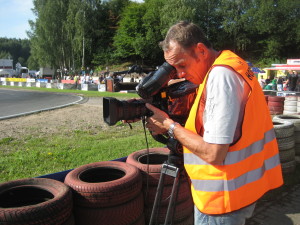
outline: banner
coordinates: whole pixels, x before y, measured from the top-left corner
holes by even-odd
[[[27,82],[27,79],[25,78],[6,78],[6,81],[15,82]]]

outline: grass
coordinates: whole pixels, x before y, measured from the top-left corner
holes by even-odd
[[[75,168],[85,164],[100,161],[105,161],[123,157],[133,152],[147,147],[142,122],[132,123],[132,129],[127,125],[120,122],[106,130],[97,129],[97,132],[90,130],[78,130],[58,129],[58,132],[50,136],[41,136],[37,137],[29,133],[21,137],[7,137],[0,140],[0,182],[24,178],[34,177]],[[138,96],[135,94],[114,93],[102,92],[90,93],[93,91],[71,91],[70,94],[75,92],[87,96],[109,96],[129,98]],[[148,134],[149,147],[159,147],[164,145],[157,142]],[[55,90],[55,92],[70,92],[67,90]],[[35,88],[25,88],[33,90]],[[36,89],[41,90],[41,88]]]
[[[70,133],[56,134],[50,137],[42,137],[38,138],[30,135],[25,136],[20,139],[9,138],[5,138],[0,141],[0,148],[7,150],[0,153],[0,182],[21,178],[33,177],[65,170],[75,168],[81,165],[99,161],[105,161],[123,157],[135,151],[146,148],[145,138],[143,129],[140,123],[135,123],[131,131],[127,125],[116,125],[105,131],[100,131],[96,134],[93,134],[88,131],[75,130]],[[163,146],[148,136],[149,147]]]

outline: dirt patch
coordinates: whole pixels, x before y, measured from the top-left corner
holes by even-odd
[[[96,131],[100,129],[107,129],[108,127],[104,122],[102,116],[102,97],[94,97],[92,98],[88,98],[86,102],[79,104],[77,104],[67,107],[49,111],[46,111],[26,116],[20,117],[4,120],[0,120],[0,139],[8,137],[12,137],[17,138],[25,136],[29,134],[39,137],[40,136],[50,135],[54,133],[66,132],[76,130],[90,130],[90,132]]]

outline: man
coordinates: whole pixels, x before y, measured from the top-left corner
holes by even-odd
[[[187,121],[184,127],[170,119],[166,113],[148,103],[146,107],[155,113],[147,119],[147,127],[154,135],[167,132],[181,143],[184,149],[184,166],[191,180],[191,189],[195,207],[195,225],[214,224],[239,225],[244,224],[246,219],[252,215],[256,201],[268,191],[278,187],[283,183],[277,144],[269,111],[260,85],[245,61],[229,50],[219,52],[213,49],[210,43],[205,37],[200,28],[192,23],[180,22],[171,27],[161,45],[163,49],[165,59],[168,63],[176,68],[179,77],[200,85],[198,90],[197,97],[192,107]]]
[[[287,83],[289,91],[295,91],[297,83],[298,77],[296,72],[294,71],[290,71],[292,70],[288,71],[287,79]]]
[[[265,85],[266,85],[265,80],[263,77],[263,76],[262,74],[259,81],[262,89],[264,89]]]

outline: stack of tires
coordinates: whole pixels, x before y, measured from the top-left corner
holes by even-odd
[[[290,95],[292,96],[286,96],[285,98],[284,105],[284,109],[283,114],[296,114],[297,112],[297,96],[296,96]]]
[[[300,162],[300,115],[278,115],[273,118],[274,121],[287,121],[293,123],[294,127],[294,133],[295,149],[296,161],[299,162]]]
[[[146,149],[131,153],[127,158],[126,162],[135,166],[140,169],[143,177],[143,188],[145,207],[145,218],[146,224],[149,224],[150,219],[153,207],[158,184],[161,172],[162,165],[168,158],[170,151],[166,148],[150,148],[149,151]],[[187,178],[182,172],[179,178],[179,184],[180,182],[177,199],[175,203],[175,210],[173,220],[173,225],[193,225],[193,209],[194,205],[192,199],[190,191],[190,186]],[[165,219],[170,196],[174,179],[173,177],[165,175],[164,184],[164,188],[162,194],[162,200],[160,203],[160,209],[158,215],[158,224],[164,224]]]
[[[11,225],[71,225],[75,225],[72,209],[73,211],[72,193],[69,187],[61,182],[55,180],[44,178],[31,178],[29,179],[24,179],[11,181],[0,184],[0,224]]]
[[[279,150],[280,161],[282,166],[282,170],[283,174],[288,174],[294,171],[296,166],[295,159],[295,148],[294,129],[294,124],[288,121],[278,120],[273,120],[273,124],[277,141]]]
[[[279,96],[268,96],[268,100],[267,102],[269,110],[271,115],[279,115],[283,114],[284,108],[284,103],[285,97]]]
[[[144,203],[141,189],[142,187],[142,178],[139,170],[135,167],[124,162],[111,161],[107,162],[100,162],[88,164],[80,167],[68,173],[65,179],[65,183],[73,189],[74,213],[76,225],[101,225],[105,224],[114,225],[144,225]]]

